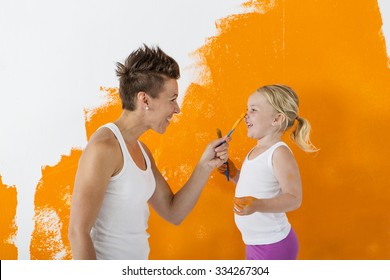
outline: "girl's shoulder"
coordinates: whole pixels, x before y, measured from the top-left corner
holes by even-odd
[[[294,155],[291,150],[287,144],[283,142],[278,142],[281,143],[281,144],[276,147],[272,155],[272,160],[273,166],[283,164],[281,165],[287,164],[296,163]]]

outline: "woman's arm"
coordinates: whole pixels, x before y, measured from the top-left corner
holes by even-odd
[[[193,208],[198,200],[203,189],[213,169],[223,164],[224,161],[227,160],[227,151],[228,145],[224,144],[218,147],[218,145],[227,139],[221,138],[210,143],[207,147],[189,179],[179,191],[175,195],[158,169],[149,150],[146,149],[149,156],[152,162],[152,168],[156,182],[156,189],[149,202],[159,215],[168,221],[176,225],[180,224],[190,212]]]
[[[69,236],[73,259],[96,259],[94,247],[90,236],[90,232],[100,210],[104,196],[105,191],[111,176],[114,174],[121,160],[118,156],[118,148],[109,141],[95,141],[91,140],[84,151],[80,159],[76,176],[72,198],[72,202],[70,215]]]

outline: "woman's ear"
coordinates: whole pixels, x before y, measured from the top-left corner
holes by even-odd
[[[137,102],[139,106],[140,104],[140,108],[147,110],[149,110],[150,100],[150,98],[146,92],[141,91],[137,93]]]

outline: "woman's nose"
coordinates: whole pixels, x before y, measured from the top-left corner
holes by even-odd
[[[176,100],[175,109],[175,113],[177,114],[181,112],[179,111],[181,111],[179,106]]]

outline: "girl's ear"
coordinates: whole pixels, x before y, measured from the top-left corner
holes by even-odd
[[[272,123],[273,126],[281,126],[284,122],[286,120],[286,116],[284,114],[280,113],[278,113],[275,117]]]

